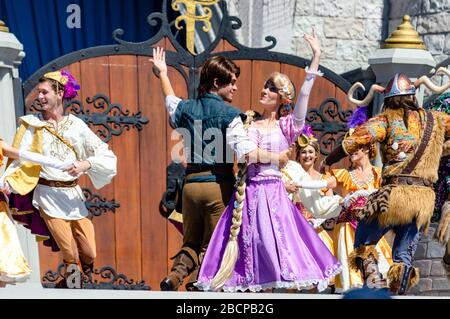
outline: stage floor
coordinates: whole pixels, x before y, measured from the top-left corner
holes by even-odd
[[[334,294],[318,294],[296,293],[225,293],[203,292],[169,292],[153,291],[109,290],[73,289],[44,289],[38,284],[23,284],[14,286],[9,285],[4,288],[0,288],[0,299],[184,299],[188,300],[197,299],[259,299],[263,300],[278,299],[342,299],[342,295]],[[450,297],[405,296],[393,297],[395,299],[399,298],[402,299],[450,299]]]

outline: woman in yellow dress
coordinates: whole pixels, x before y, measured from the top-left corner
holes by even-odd
[[[9,213],[7,198],[3,191],[7,192],[3,183],[0,186],[0,287],[3,287],[7,283],[12,283],[25,281],[31,273],[31,269],[24,257],[14,223],[12,217]],[[0,167],[3,160],[3,155],[4,155],[10,158],[18,158],[18,150],[7,145],[2,141],[0,139]]]
[[[12,284],[25,281],[28,279],[31,273],[31,269],[26,260],[23,253],[12,217],[10,213],[8,205],[9,185],[0,178],[0,287],[4,287],[7,284]],[[63,163],[59,161],[48,158],[39,154],[23,150],[19,150],[8,145],[0,139],[0,167],[3,162],[3,156],[10,158],[19,159],[25,161],[30,161],[41,165],[45,165],[60,169],[62,169],[70,165],[69,163]]]
[[[379,188],[381,183],[381,168],[375,167],[369,162],[376,157],[376,147],[374,144],[362,147],[352,154],[350,154],[350,160],[352,165],[350,169],[334,169],[327,173],[323,181],[314,183],[310,182],[301,182],[299,187],[313,189],[319,189],[325,187],[332,189],[343,197],[342,204],[342,211],[337,219],[336,224],[331,237],[334,245],[334,255],[339,260],[342,265],[342,272],[335,277],[335,284],[336,292],[343,292],[351,288],[361,287],[363,284],[363,279],[360,273],[350,269],[348,263],[348,257],[354,249],[354,242],[356,227],[360,218],[359,214],[367,201],[368,196]],[[379,269],[385,279],[389,268],[392,263],[392,249],[384,237],[379,242],[376,248],[380,256],[379,263]],[[367,107],[360,107],[353,114],[349,121],[349,134],[351,135],[355,127],[367,121]]]
[[[345,169],[333,169],[326,175],[323,181],[306,182],[302,181],[298,184],[303,188],[318,189],[326,187],[334,190],[344,198],[342,202],[342,211],[337,219],[335,227],[331,237],[334,245],[334,255],[338,259],[342,266],[342,272],[335,277],[335,286],[336,292],[344,292],[349,289],[363,286],[363,279],[360,273],[349,268],[348,263],[348,257],[354,249],[354,243],[355,233],[359,218],[358,214],[365,204],[369,195],[375,191],[380,187],[381,179],[381,169],[371,165],[370,159],[374,158],[377,152],[374,145],[370,147],[364,147],[349,156],[352,166],[349,170]],[[379,269],[385,279],[392,261],[392,251],[390,246],[383,237],[379,242],[376,248],[380,256],[379,263]]]
[[[370,159],[376,157],[376,150],[374,145],[369,148],[365,147],[350,155],[350,159],[352,166],[351,170],[343,169],[333,169],[327,176],[328,186],[344,197],[343,209],[336,223],[332,236],[334,244],[334,254],[343,266],[343,271],[335,278],[336,292],[343,292],[351,288],[360,287],[363,285],[363,279],[360,273],[350,269],[348,266],[348,257],[354,248],[354,240],[358,219],[357,213],[359,209],[363,207],[369,195],[381,186],[381,169],[371,165]],[[385,279],[392,261],[392,251],[390,246],[386,240],[382,238],[376,247],[380,256],[379,265],[380,271]]]

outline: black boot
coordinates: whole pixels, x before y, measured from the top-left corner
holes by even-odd
[[[92,283],[93,285],[94,266],[94,263],[88,264],[81,262],[81,266],[83,275],[81,276],[81,280],[82,288],[84,288],[89,287]]]
[[[174,291],[178,290],[182,283],[184,279],[192,273],[197,266],[196,258],[192,257],[187,251],[183,250],[175,256],[173,265],[170,272],[167,277],[162,280],[160,284],[161,291]]]

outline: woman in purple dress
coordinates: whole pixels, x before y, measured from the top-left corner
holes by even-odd
[[[258,291],[271,288],[281,288],[310,289],[316,287],[320,291],[326,289],[330,280],[340,271],[340,265],[317,235],[314,229],[299,212],[289,199],[281,178],[279,163],[257,164],[251,158],[247,158],[248,164],[240,164],[236,191],[215,229],[203,261],[196,286],[202,290],[221,290],[229,292],[242,291]],[[307,74],[292,114],[277,119],[277,112],[280,106],[292,103],[295,96],[294,86],[286,75],[276,72],[270,75],[261,93],[260,103],[264,109],[262,116],[251,121],[253,111],[249,113],[245,124],[250,138],[260,148],[273,152],[281,152],[287,150],[300,134],[304,125],[309,95],[316,76],[321,74],[318,70],[320,55],[320,45],[314,31],[312,37],[305,34],[304,38],[313,51],[313,58],[310,68],[306,68]]]

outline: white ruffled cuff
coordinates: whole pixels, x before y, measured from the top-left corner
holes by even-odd
[[[322,72],[319,70],[315,71],[311,71],[309,68],[309,67],[308,65],[305,69],[305,71],[307,74],[314,75],[322,77],[324,75],[323,72]]]
[[[320,190],[327,187],[327,181],[325,180],[302,180],[304,181],[299,181],[299,185],[303,188],[307,189],[311,189]]]

